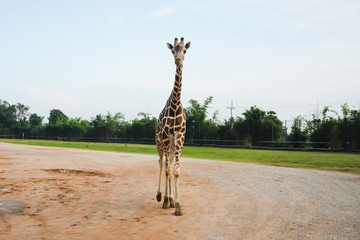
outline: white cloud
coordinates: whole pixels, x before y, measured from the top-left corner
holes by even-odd
[[[167,7],[169,8],[163,8],[152,12],[147,15],[147,18],[153,19],[161,17],[168,15],[171,15],[175,13],[175,9],[171,7]]]

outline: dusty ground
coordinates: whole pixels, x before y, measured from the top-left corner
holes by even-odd
[[[16,145],[0,143],[0,239],[201,239],[360,239],[360,176],[332,172],[284,168],[216,161],[188,159],[182,159],[181,166],[182,175],[180,185],[181,199],[184,215],[179,217],[173,215],[174,209],[163,209],[155,199],[157,187],[158,165],[156,156],[141,155]]]

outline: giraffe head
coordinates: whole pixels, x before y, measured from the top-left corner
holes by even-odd
[[[178,66],[178,65],[182,65],[186,51],[190,46],[190,42],[184,44],[184,38],[181,38],[181,40],[178,44],[178,40],[176,37],[174,41],[174,47],[172,44],[168,43],[167,42],[167,47],[171,50],[174,56],[175,60],[175,64]]]

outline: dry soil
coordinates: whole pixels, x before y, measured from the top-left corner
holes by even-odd
[[[157,156],[30,146],[0,143],[0,239],[242,239],[360,239],[360,176],[333,172],[265,166],[250,164],[182,158],[180,184],[181,200],[184,216],[173,216],[174,209],[162,209],[161,204],[156,201],[158,166]]]

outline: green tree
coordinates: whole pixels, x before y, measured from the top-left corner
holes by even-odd
[[[67,128],[69,127],[68,125],[69,117],[64,114],[61,110],[57,109],[52,109],[50,112],[48,119],[48,124],[46,128],[46,132],[48,136],[57,137],[65,137],[68,132]]]
[[[38,127],[42,125],[44,117],[37,115],[39,114],[34,113],[29,116],[29,120],[31,128]]]
[[[29,112],[29,107],[21,103],[17,103],[16,105],[12,105],[5,101],[0,100],[0,134],[15,134],[19,137],[24,137],[25,133],[29,130],[30,126],[29,122],[27,118],[29,115],[28,110]]]
[[[29,116],[30,129],[30,133],[28,133],[32,136],[40,137],[45,135],[44,129],[43,122],[44,117],[37,115],[39,114],[33,113]]]
[[[278,118],[276,115],[276,112],[272,111],[267,111],[266,114],[264,124],[264,130],[263,135],[264,133],[263,139],[265,139],[267,141],[273,141],[278,140],[282,137],[283,129],[282,123]]]
[[[294,120],[294,121],[291,127],[291,131],[288,137],[289,142],[290,141],[297,142],[301,141],[302,142],[307,141],[308,137],[308,135],[305,126],[304,126],[306,122],[303,116],[297,116]],[[296,143],[291,144],[295,147],[296,145],[300,147],[300,143],[296,144]]]
[[[121,127],[125,118],[123,114],[119,112],[113,115],[109,112],[108,111],[106,115],[97,114],[94,118],[91,119],[90,124],[94,129],[97,137],[106,138],[111,138],[119,136],[119,132],[122,128]]]
[[[201,104],[196,100],[192,99],[189,101],[190,105],[190,106],[184,109],[185,110],[186,118],[186,128],[187,126],[186,138],[190,138],[191,139],[196,138],[200,139],[206,137],[207,129],[204,129],[204,126],[203,126],[208,113],[208,109],[213,100],[213,96],[210,96],[204,100],[203,104]],[[213,124],[208,123],[207,125],[209,126],[213,126]]]
[[[0,134],[10,134],[12,133],[12,129],[11,128],[16,122],[16,106],[14,105],[9,104],[7,101],[4,101],[0,100]]]
[[[80,137],[84,134],[82,134],[82,130],[80,124],[81,118],[69,118],[68,121],[67,121],[62,125],[64,133],[63,135],[66,137]]]
[[[88,134],[91,130],[91,126],[89,121],[87,120],[80,119],[79,124],[80,130],[81,128],[81,133],[80,137],[85,136],[89,135]]]
[[[274,111],[270,111],[266,112],[260,109],[255,106],[253,106],[248,110],[241,114],[245,117],[243,118],[237,118],[234,123],[234,128],[236,139],[240,139],[244,141],[248,144],[257,144],[262,141],[274,141],[279,139],[282,135],[283,130],[282,126],[282,122],[279,120]]]
[[[27,133],[30,127],[29,120],[28,122],[27,116],[29,116],[28,109],[29,111],[29,107],[24,105],[25,104],[17,103],[15,106],[15,110],[16,122],[10,127],[12,128],[14,133],[16,133],[19,137],[23,138],[25,137],[25,133]]]
[[[218,135],[219,139],[224,140],[232,140],[236,139],[235,132],[237,132],[236,128],[237,129],[238,128],[237,121],[243,120],[241,118],[237,118],[235,121],[234,118],[230,118],[227,120],[225,120],[223,124],[218,124]]]
[[[99,114],[92,118],[91,119],[90,124],[93,128],[94,136],[96,137],[105,138],[106,136],[106,120],[105,116]]]
[[[351,146],[350,150],[352,148],[360,149],[360,110],[351,110],[350,114],[350,118],[351,126],[350,124],[351,132],[351,137],[350,142]]]
[[[248,110],[247,110],[243,113],[244,119],[243,123],[246,127],[247,125],[248,134],[251,138],[252,141],[262,141],[265,139],[261,138],[263,130],[263,126],[266,114],[266,112],[261,110],[255,106],[253,106]]]
[[[106,132],[107,137],[116,137],[121,125],[125,118],[123,114],[119,112],[112,115],[108,112],[106,116],[106,126],[107,134]]]
[[[66,123],[69,119],[69,117],[64,114],[61,110],[57,109],[52,109],[54,110],[51,110],[49,115],[48,122],[49,126],[53,127],[62,125],[62,124]]]
[[[157,125],[157,119],[154,117],[151,118],[149,115],[143,112],[141,112],[137,115],[142,118],[139,119],[137,118],[133,120],[132,121],[130,129],[128,131],[129,137],[136,139],[140,139],[144,138],[149,139],[154,139],[155,137],[155,133]]]
[[[313,147],[324,148],[330,148],[335,147],[339,145],[337,136],[338,134],[338,119],[335,118],[327,114],[330,112],[336,113],[326,106],[322,111],[322,118],[317,117],[313,113],[313,119],[308,121],[307,122],[307,130],[310,136],[310,140],[313,142],[318,142]]]
[[[30,108],[29,107],[24,105],[25,104],[18,103],[15,105],[16,113],[16,118],[18,122],[19,122],[27,118],[28,115],[29,117],[29,113],[28,112]]]
[[[342,118],[339,117],[338,122],[338,135],[339,141],[341,141],[343,149],[347,151],[349,151],[353,149],[353,148],[360,149],[360,110],[350,109],[350,107],[346,103],[341,106],[342,110]]]

